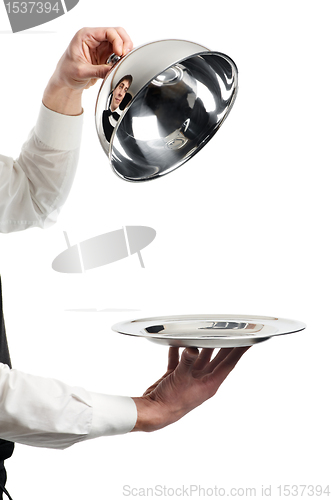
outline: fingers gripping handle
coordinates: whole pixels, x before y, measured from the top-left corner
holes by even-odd
[[[121,56],[116,55],[118,54],[112,53],[107,60],[106,64],[107,64],[112,67],[121,59]]]

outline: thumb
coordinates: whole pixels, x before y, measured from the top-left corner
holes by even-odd
[[[106,64],[102,64],[104,65],[97,65],[93,66],[95,70],[95,77],[99,78],[104,79],[111,69],[112,67]]]

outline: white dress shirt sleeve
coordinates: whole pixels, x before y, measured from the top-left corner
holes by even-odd
[[[28,445],[55,448],[65,448],[77,442],[102,436],[126,433],[134,427],[137,417],[136,405],[130,397],[112,396],[89,392],[81,388],[73,387],[56,380],[30,375],[10,368],[0,362],[0,438]],[[42,105],[36,126],[23,146],[18,160],[0,155],[0,231],[7,232],[22,230],[31,227],[46,227],[55,222],[60,209],[68,196],[75,174],[79,153],[83,116],[69,116],[56,113]]]
[[[4,233],[26,229],[32,227],[47,227],[56,221],[58,214],[68,195],[73,182],[78,161],[83,119],[83,114],[78,116],[69,116],[60,114],[50,110],[42,104],[36,125],[23,146],[19,157],[15,162],[12,158],[0,155],[0,231]]]
[[[69,386],[58,380],[31,375],[10,368],[4,364],[0,363],[0,438],[23,444],[41,447],[64,449],[78,442],[102,436],[108,436],[130,432],[135,425],[137,417],[137,410],[134,401],[129,397],[108,395],[89,392],[82,388]]]

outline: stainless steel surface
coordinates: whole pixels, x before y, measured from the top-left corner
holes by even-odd
[[[170,346],[185,347],[211,347],[209,348],[247,346],[264,341],[272,337],[297,332],[306,328],[305,324],[297,321],[285,319],[261,316],[223,315],[188,315],[184,316],[172,316],[156,318],[144,318],[115,324],[112,329],[117,332],[128,335],[142,337],[154,342]]]
[[[166,174],[177,168],[189,159],[203,147],[219,128],[229,113],[237,94],[238,76],[236,65],[229,57],[221,53],[209,51],[206,47],[191,42],[180,40],[162,40],[136,48],[114,65],[103,83],[98,96],[95,116],[98,135],[102,146],[115,172],[125,180],[140,181],[149,180]],[[126,95],[130,102],[119,111],[108,141],[103,124],[103,117],[110,106],[110,99],[122,78],[130,74],[132,81]]]

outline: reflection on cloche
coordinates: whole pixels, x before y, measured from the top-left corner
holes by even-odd
[[[237,94],[238,76],[236,65],[228,56],[218,52],[213,52],[202,46],[191,42],[179,40],[163,40],[144,45],[132,51],[114,64],[102,85],[97,100],[95,117],[98,135],[102,146],[114,170],[121,178],[131,181],[140,181],[149,180],[169,173],[187,161],[204,146],[220,127],[231,109]]]

